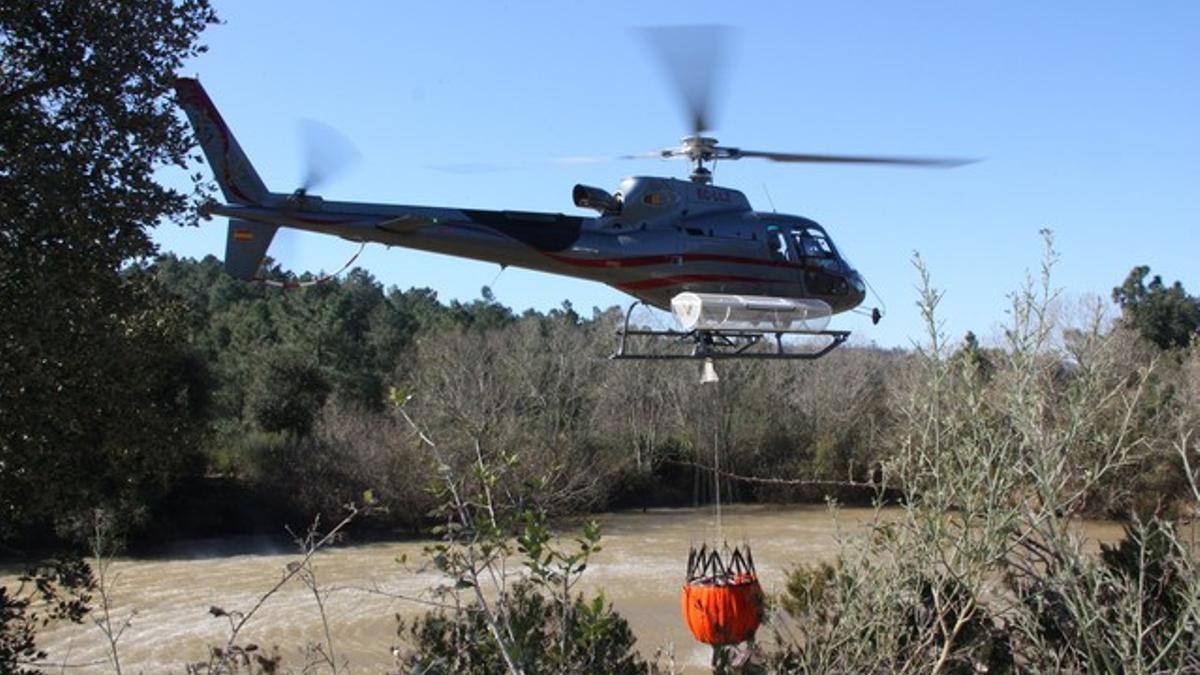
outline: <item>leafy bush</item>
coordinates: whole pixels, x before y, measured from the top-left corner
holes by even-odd
[[[587,601],[581,595],[574,598],[563,613],[559,598],[546,595],[534,581],[519,581],[512,585],[509,594],[497,602],[500,620],[513,629],[509,646],[514,663],[525,673],[587,673],[629,675],[647,673],[647,667],[633,649],[636,640],[626,622],[600,594]],[[510,671],[488,629],[484,613],[475,602],[457,611],[437,610],[430,612],[407,627],[401,624],[400,634],[412,644],[412,650],[402,658],[403,671],[439,674],[464,673],[505,673]],[[558,621],[560,614],[567,616],[566,621]]]

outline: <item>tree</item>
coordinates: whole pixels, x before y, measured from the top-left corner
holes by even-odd
[[[187,195],[155,183],[154,172],[164,165],[186,166],[192,139],[176,115],[170,97],[173,75],[185,60],[203,51],[196,43],[199,33],[216,19],[206,0],[78,3],[67,0],[13,0],[0,6],[0,317],[0,513],[0,530],[62,516],[108,501],[135,508],[161,489],[179,469],[182,456],[189,449],[203,395],[194,385],[201,381],[181,339],[176,305],[166,301],[152,277],[129,266],[155,252],[148,230],[163,221],[185,223],[194,217]]]
[[[1124,322],[1147,339],[1164,349],[1187,346],[1200,330],[1200,299],[1188,295],[1178,280],[1168,288],[1159,275],[1154,275],[1148,285],[1144,282],[1150,271],[1149,266],[1138,266],[1133,269],[1121,286],[1113,289],[1113,299],[1121,308]]]
[[[264,431],[288,433],[299,436],[308,435],[329,393],[330,387],[321,370],[304,355],[294,350],[279,348],[264,355],[264,365],[247,394],[247,404],[249,415]]]

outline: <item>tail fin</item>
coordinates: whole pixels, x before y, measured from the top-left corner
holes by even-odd
[[[227,201],[245,205],[255,205],[260,203],[270,194],[199,81],[191,78],[178,78],[176,82],[177,97],[193,128],[216,179]],[[257,223],[231,218],[228,228],[225,257],[225,271],[238,279],[249,280],[255,277],[278,226]]]
[[[190,78],[177,78],[176,85],[178,102],[185,112],[193,128],[216,179],[227,201],[247,205],[260,204],[269,193],[265,186],[202,86],[198,80]],[[231,222],[230,233],[231,243],[235,231]]]
[[[278,226],[230,218],[228,230],[225,257],[225,271],[233,277],[244,280],[251,280],[255,278]]]

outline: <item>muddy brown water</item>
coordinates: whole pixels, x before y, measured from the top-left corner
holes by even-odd
[[[294,551],[270,541],[189,542],[177,547],[178,555],[153,559],[117,559],[108,570],[114,582],[111,598],[114,623],[131,619],[117,646],[124,673],[183,672],[186,664],[205,660],[209,645],[223,645],[229,634],[229,621],[211,616],[210,607],[247,611],[283,576],[286,565],[298,558]],[[710,648],[694,642],[681,620],[679,595],[689,546],[717,536],[715,513],[709,508],[610,513],[596,516],[603,526],[602,551],[595,555],[583,577],[583,588],[602,590],[629,623],[645,656],[663,647],[673,654],[675,664],[692,672],[705,672]],[[348,661],[350,673],[379,673],[394,667],[393,647],[398,644],[396,615],[413,617],[427,609],[418,602],[378,593],[423,598],[443,579],[433,571],[421,570],[425,541],[338,547],[320,553],[315,560],[318,580],[328,593],[325,603],[338,659]],[[835,519],[824,506],[744,506],[725,507],[722,516],[722,533],[730,543],[750,542],[765,591],[780,592],[787,570],[797,564],[832,559],[839,537],[859,534],[875,513],[869,509],[841,509]],[[323,640],[321,619],[312,592],[295,579],[266,601],[242,632],[242,642],[278,647],[287,664],[303,663],[302,645]],[[111,672],[106,637],[93,623],[49,627],[40,635],[39,646],[50,653],[49,663],[72,663],[65,673]],[[1109,542],[1122,536],[1119,523],[1096,521],[1083,523],[1085,537]],[[254,553],[228,552],[249,549]]]

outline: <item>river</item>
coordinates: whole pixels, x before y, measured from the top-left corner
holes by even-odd
[[[216,542],[185,542],[172,549],[172,554],[152,559],[117,559],[109,568],[113,622],[131,621],[117,644],[124,673],[183,672],[185,664],[206,660],[208,645],[223,645],[229,634],[229,621],[209,614],[210,607],[246,611],[281,578],[288,563],[297,560],[297,553],[276,541],[239,539]],[[694,641],[681,621],[679,596],[688,548],[718,534],[712,508],[609,513],[597,517],[603,527],[602,550],[595,555],[582,579],[585,589],[601,589],[630,624],[643,654],[651,655],[661,647],[672,651],[676,665],[698,672],[709,662],[709,648]],[[315,567],[319,585],[329,591],[325,603],[338,660],[348,660],[350,673],[380,673],[394,666],[392,648],[398,644],[396,615],[412,617],[425,610],[420,603],[379,593],[428,598],[427,590],[442,579],[435,572],[422,569],[424,541],[341,546],[318,554]],[[797,564],[832,559],[839,536],[857,534],[875,513],[869,509],[841,508],[836,520],[824,506],[725,506],[722,517],[722,535],[731,543],[750,542],[765,590],[770,594],[781,590],[787,569]],[[295,579],[266,601],[242,632],[242,642],[278,647],[287,664],[302,664],[301,646],[322,640],[322,625],[313,594]],[[40,634],[38,646],[51,652],[50,662],[76,664],[71,673],[109,672],[107,639],[95,624],[53,626]],[[1085,522],[1085,535],[1094,540],[1115,540],[1121,536],[1120,525],[1108,522]]]

